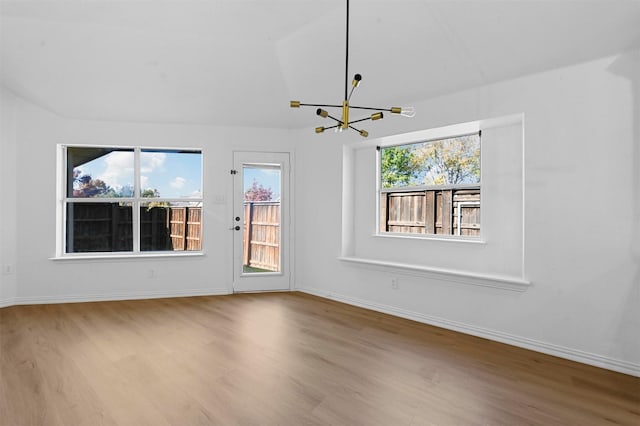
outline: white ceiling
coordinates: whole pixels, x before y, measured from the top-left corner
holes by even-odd
[[[126,121],[185,123],[291,128],[318,124],[313,110],[290,110],[289,99],[312,103],[340,103],[344,95],[345,65],[345,0],[44,0],[1,1],[0,6],[0,77],[2,84],[21,96],[63,116],[73,118]],[[352,101],[367,106],[396,106],[458,90],[593,59],[640,46],[640,1],[634,0],[351,0],[349,75],[361,72],[364,81]]]

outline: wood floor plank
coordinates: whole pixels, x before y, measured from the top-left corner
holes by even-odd
[[[486,340],[299,293],[272,293],[225,296],[51,305],[17,306],[0,309],[0,426],[101,424],[116,425],[491,425],[640,425],[640,379]]]

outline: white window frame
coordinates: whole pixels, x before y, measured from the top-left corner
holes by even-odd
[[[56,244],[56,254],[54,259],[103,258],[185,256],[203,255],[204,249],[204,237],[201,250],[183,251],[140,251],[140,233],[141,229],[140,216],[140,206],[145,203],[154,202],[199,203],[204,212],[204,153],[203,148],[177,147],[130,146],[114,145],[82,144],[57,144],[57,204],[56,213],[57,221]],[[68,147],[77,148],[108,148],[128,150],[134,150],[134,193],[132,197],[116,197],[80,198],[68,197],[67,190],[67,151]],[[133,251],[106,252],[84,252],[66,253],[67,217],[67,206],[71,203],[132,203]],[[160,197],[156,198],[140,197],[140,156],[142,152],[148,150],[177,151],[190,151],[199,152],[201,156],[201,185],[200,198],[176,198]],[[204,214],[201,216],[201,235],[204,235]]]
[[[386,136],[366,141],[358,140],[343,145],[341,250],[338,259],[346,265],[363,268],[377,273],[412,276],[440,282],[450,282],[522,292],[531,285],[525,274],[525,136],[525,118],[523,113],[509,115]],[[482,240],[420,236],[379,234],[379,208],[373,211],[378,195],[374,180],[379,183],[379,169],[375,160],[375,146],[405,145],[420,140],[444,139],[452,135],[471,133],[482,130],[483,144],[481,162],[483,186],[481,199],[482,219]],[[518,173],[517,182],[509,180],[506,184],[508,195],[503,193],[496,184],[499,178],[510,173]],[[502,216],[514,219],[507,224],[518,227],[513,229],[499,221]],[[507,149],[508,161],[495,155],[501,149]],[[465,263],[462,268],[457,259],[472,259],[473,263]]]
[[[402,135],[397,139],[391,137],[379,145],[376,154],[376,223],[374,236],[378,237],[393,238],[408,238],[479,242],[483,242],[483,228],[482,221],[483,215],[482,172],[483,168],[482,161],[482,140],[479,126],[468,124],[453,126],[456,130],[436,134],[432,134],[427,137],[414,137],[408,140]],[[481,180],[476,184],[456,184],[428,185],[394,188],[382,188],[382,149],[415,144],[421,144],[439,141],[477,134],[480,139],[480,166]],[[480,206],[480,230],[479,235],[460,235],[461,228],[458,224],[457,232],[453,234],[428,234],[381,231],[380,227],[381,215],[381,193],[386,192],[410,192],[434,190],[464,189],[480,187],[480,201],[471,203]],[[469,202],[461,202],[465,205],[469,205]],[[457,215],[460,216],[460,208]]]

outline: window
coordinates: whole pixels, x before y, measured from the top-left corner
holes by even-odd
[[[202,153],[198,150],[70,146],[62,146],[63,166],[63,195],[61,199],[62,235],[61,252],[66,254],[81,253],[111,253],[124,252],[132,254],[153,252],[200,251],[202,246]]]
[[[378,148],[380,178],[379,193],[379,233],[386,233],[444,235],[465,236],[480,236],[480,132],[466,135],[394,146]]]

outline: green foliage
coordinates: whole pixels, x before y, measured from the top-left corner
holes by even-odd
[[[421,166],[424,170],[423,184],[428,185],[460,184],[465,183],[480,183],[480,145],[478,137],[474,135],[437,141],[420,145],[413,152],[412,162]]]
[[[381,175],[383,188],[389,188],[407,186],[418,176],[419,165],[413,161],[413,155],[411,146],[397,146],[382,149],[381,160]]]
[[[73,172],[73,196],[80,198],[112,198],[133,197],[133,187],[126,185],[117,189],[110,186],[107,183],[100,179],[94,179],[89,175],[83,174],[81,170],[76,168]],[[152,191],[151,195],[143,195],[141,196],[159,197],[158,191],[154,189],[155,190],[146,190],[142,193],[144,194],[148,191]]]
[[[157,189],[147,188],[141,192],[141,198],[156,198],[160,197],[160,193]],[[147,212],[153,208],[158,207],[166,208],[164,207],[170,207],[170,204],[168,202],[164,202],[152,201],[154,202],[149,202],[146,206]]]
[[[96,197],[117,197],[115,191],[102,180],[98,179],[94,179],[89,175],[82,175],[80,170],[74,171],[73,197],[85,197],[89,198]]]
[[[141,197],[144,198],[155,198],[160,197],[159,191],[157,189],[147,188],[141,192]]]
[[[390,188],[408,186],[480,183],[480,140],[478,135],[470,135],[461,137],[408,145],[392,147],[382,149],[381,163],[382,188]]]

